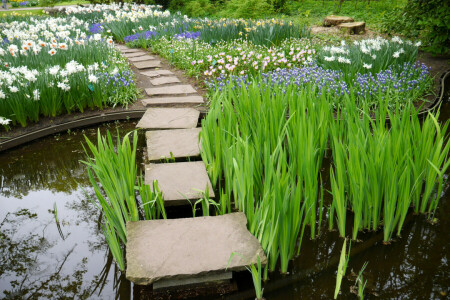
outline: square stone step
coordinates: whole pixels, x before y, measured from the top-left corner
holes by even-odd
[[[156,131],[147,131],[146,134],[148,158],[151,161],[159,160],[163,158],[170,158],[172,153],[173,158],[195,157],[200,155],[199,138],[199,133],[201,132],[201,128],[194,128],[192,129],[164,130]]]
[[[197,93],[197,91],[190,85],[174,85],[176,86],[163,87],[153,88],[149,88],[145,89],[146,93],[150,96],[165,95],[177,95],[188,94]]]
[[[141,51],[139,52],[128,53],[122,54],[127,58],[141,57],[147,55],[147,53]]]
[[[160,62],[159,60],[150,60],[146,61],[136,62],[133,63],[134,65],[137,69],[145,69],[152,68],[161,67]]]
[[[247,220],[243,212],[238,212],[219,216],[128,222],[126,226],[127,234],[126,257],[127,265],[126,278],[138,285],[147,285],[164,280],[181,280],[201,276],[214,275],[231,271],[244,271],[246,266],[257,263],[257,259],[259,255],[262,265],[266,265],[266,258],[264,252],[257,239],[251,235],[246,226]],[[232,253],[240,253],[233,258],[228,265],[229,260]],[[215,276],[211,276],[213,281]]]
[[[174,73],[168,70],[153,70],[149,71],[141,72],[141,74],[147,76],[151,78],[155,77],[159,77],[163,75],[174,75]]]
[[[124,45],[118,44],[116,44],[114,45],[116,49],[121,50],[123,50],[130,49],[130,48]]]
[[[146,129],[182,129],[193,128],[197,127],[198,120],[200,115],[199,111],[192,108],[148,108],[144,115],[135,127]]]
[[[210,198],[214,198],[214,192],[204,164],[201,160],[196,162],[184,162],[174,163],[150,164],[145,166],[145,184],[151,184],[154,180],[158,180],[159,187],[162,193],[163,193],[165,206],[186,205],[191,200],[195,201],[203,197],[203,193],[200,191],[205,191],[207,186],[209,189],[209,194]]]
[[[203,104],[204,102],[203,97],[201,96],[186,96],[184,97],[161,97],[151,98],[141,99],[142,103],[146,106],[170,104]]]
[[[177,77],[171,76],[173,77],[163,77],[152,79],[150,79],[151,84],[156,86],[161,85],[173,83],[180,83],[180,81]]]
[[[154,56],[146,55],[142,55],[144,56],[130,57],[128,60],[132,62],[137,62],[149,60],[155,59],[155,57]]]
[[[125,49],[121,49],[119,50],[123,53],[131,53],[138,52],[142,52],[142,50],[140,49],[128,48],[128,47]]]

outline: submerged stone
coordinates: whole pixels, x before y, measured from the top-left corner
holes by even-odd
[[[244,271],[246,266],[256,263],[259,255],[263,266],[266,262],[266,257],[257,239],[246,228],[247,220],[243,213],[239,212],[220,216],[131,222],[127,222],[127,236],[126,257],[127,263],[126,278],[137,284],[145,285],[164,280],[184,279],[199,276],[215,275],[229,271]],[[230,258],[233,253],[237,253],[231,261]]]

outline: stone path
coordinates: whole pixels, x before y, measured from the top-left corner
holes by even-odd
[[[229,282],[232,277],[231,270],[245,270],[246,266],[257,262],[258,255],[264,266],[266,258],[258,240],[246,229],[247,220],[243,212],[219,216],[131,222],[127,222],[127,249],[126,254],[127,266],[126,277],[137,284],[145,285],[152,284],[153,290],[176,286],[183,286],[208,282]],[[191,158],[200,156],[200,138],[201,130],[198,126],[200,113],[197,107],[205,102],[193,86],[185,83],[172,72],[161,68],[161,63],[158,58],[143,51],[119,45],[117,47],[129,60],[134,67],[136,75],[141,81],[147,97],[140,101],[148,108],[136,127],[146,130],[147,150],[149,163],[145,167],[145,183],[150,184],[156,179],[163,194],[165,206],[189,205],[201,199],[207,188],[210,199],[215,196],[205,165],[203,161],[191,161]],[[228,264],[232,253],[239,253]],[[181,104],[184,107],[173,107]]]
[[[195,107],[204,103],[204,99],[198,93],[193,86],[183,83],[173,72],[161,68],[161,61],[156,57],[141,49],[132,49],[122,45],[115,46],[129,59],[130,63],[135,69],[136,74],[145,78],[145,93],[147,97],[142,99],[142,103],[149,108],[136,126],[148,130],[146,136],[148,148],[148,159],[153,163],[146,166],[145,182],[150,183],[155,179],[159,181],[161,190],[164,196],[166,205],[178,205],[189,204],[186,199],[195,201],[202,197],[200,190],[204,190],[208,185],[210,198],[214,196],[210,180],[206,172],[206,168],[203,161],[178,163],[168,163],[165,158],[188,159],[200,156],[199,145],[199,136],[201,129],[197,127],[199,122],[200,112]],[[172,107],[181,103],[186,107]]]

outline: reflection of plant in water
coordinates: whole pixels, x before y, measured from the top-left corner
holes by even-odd
[[[18,232],[22,224],[28,221],[37,219],[37,214],[32,213],[27,209],[23,209],[12,213],[8,213],[0,224],[0,274],[0,279],[5,287],[2,291],[1,298],[12,299],[34,299],[38,298],[55,299],[69,298],[86,299],[92,294],[93,290],[94,284],[89,284],[83,285],[83,278],[87,270],[87,258],[84,258],[81,263],[70,268],[72,270],[71,274],[65,275],[62,271],[75,248],[75,246],[66,252],[61,259],[55,261],[52,271],[44,274],[42,268],[38,264],[38,258],[47,254],[47,251],[54,246],[45,238],[45,230],[40,234],[32,232],[24,236],[19,236]]]

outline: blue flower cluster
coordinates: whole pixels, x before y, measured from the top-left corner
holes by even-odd
[[[381,92],[383,94],[389,93],[394,94],[410,95],[414,90],[419,90],[423,88],[428,88],[426,82],[430,79],[429,75],[430,69],[424,64],[416,64],[405,63],[404,65],[392,66],[387,69],[374,74],[370,73],[364,74],[357,73],[353,82],[350,86],[345,82],[344,75],[341,71],[326,69],[318,66],[313,63],[302,68],[284,69],[273,71],[261,74],[262,78],[258,85],[268,88],[276,87],[281,88],[293,85],[296,89],[301,90],[312,84],[316,92],[320,95],[324,92],[333,96],[337,101],[346,94],[353,92],[361,99],[369,99],[376,96]],[[223,74],[214,80],[209,82],[209,87],[214,90],[222,91],[226,85],[232,84],[238,87],[247,86],[253,83],[253,78],[246,75],[242,76],[237,76],[233,75],[228,77]]]
[[[22,6],[29,6],[30,2],[28,1],[23,1],[25,2],[20,2],[19,5]]]
[[[359,97],[369,97],[380,92],[384,94],[389,90],[395,93],[405,93],[410,92],[421,87],[423,82],[429,78],[430,69],[424,64],[420,64],[416,63],[412,64],[404,62],[404,65],[392,66],[375,74],[370,73],[364,74],[357,74],[356,78],[353,82]]]
[[[145,31],[145,32],[133,34],[133,35],[126,36],[124,39],[125,43],[126,43],[141,39],[147,39],[145,40],[151,39],[157,36],[157,32],[155,31]]]
[[[107,72],[103,73],[99,73],[95,75],[99,78],[99,82],[103,82],[105,87],[107,88],[111,86],[116,87],[114,88],[127,87],[132,83],[133,83],[133,73],[130,71],[123,71],[112,75]],[[112,91],[115,92],[115,89]]]
[[[200,37],[201,36],[201,32],[199,31],[194,32],[186,31],[184,32],[179,33],[181,34],[175,34],[173,37],[176,39],[196,39]]]
[[[102,23],[94,23],[90,25],[89,29],[90,33],[95,34],[102,33],[104,30],[101,24]]]

